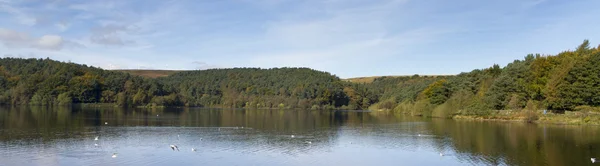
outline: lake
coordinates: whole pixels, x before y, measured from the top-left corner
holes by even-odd
[[[178,108],[156,109],[82,108],[54,108],[26,107],[12,108],[0,108],[0,166],[29,165],[225,165],[593,165],[590,161],[591,156],[600,158],[600,126],[574,126],[540,125],[512,122],[487,122],[411,117],[385,112],[351,111],[268,110]],[[177,145],[179,151],[170,149],[170,145]]]

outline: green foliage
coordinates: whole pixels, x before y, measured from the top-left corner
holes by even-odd
[[[56,104],[64,106],[67,105],[71,105],[73,101],[72,102],[72,97],[68,94],[70,93],[62,93],[58,95],[57,101],[58,103]]]
[[[600,48],[590,48],[589,41],[585,40],[575,51],[566,51],[554,56],[543,56],[539,54],[530,54],[524,57],[524,60],[516,60],[503,68],[498,65],[494,65],[490,68],[463,73],[455,76],[437,77],[423,77],[416,75],[408,77],[384,77],[376,78],[368,87],[382,94],[374,109],[380,109],[395,106],[393,111],[416,115],[443,117],[450,117],[454,115],[462,115],[486,117],[494,116],[496,110],[508,110],[519,111],[524,110],[520,117],[524,117],[527,121],[533,121],[539,119],[537,111],[544,109],[551,109],[555,111],[574,110],[593,110],[600,105],[600,54]]]
[[[425,89],[424,89],[422,93],[423,97],[430,100],[431,104],[435,104],[436,105],[444,103],[448,98],[450,94],[449,95],[450,92],[446,84],[447,81],[445,79],[441,79],[431,84]]]
[[[576,63],[569,73],[557,87],[558,91],[558,97],[551,106],[555,109],[564,109],[571,110],[578,106],[584,105],[595,106],[600,106],[600,100],[600,53],[598,52]]]
[[[0,64],[0,104],[14,104],[49,105],[62,94],[68,95],[70,103],[113,103],[119,106],[202,106],[209,107],[222,106],[226,107],[269,108],[310,108],[315,105],[320,109],[326,108],[346,106],[352,103],[355,108],[365,108],[378,101],[378,96],[363,85],[344,82],[337,77],[328,73],[305,68],[283,68],[265,69],[251,68],[217,69],[197,71],[181,71],[167,77],[157,78],[146,78],[117,71],[109,71],[83,65],[60,62],[48,59],[35,59],[1,58]],[[344,89],[352,91],[352,96],[348,96]]]
[[[488,101],[490,101],[493,108],[499,110],[506,109],[509,104],[512,104],[510,109],[518,108],[522,108],[527,100],[526,96],[528,96],[526,88],[526,79],[529,75],[528,71],[528,67],[531,61],[533,61],[532,56],[533,55],[529,55],[526,61],[515,61],[503,69],[503,71],[496,80],[495,80],[490,89],[486,94]]]
[[[574,108],[575,111],[584,112],[600,112],[600,107],[593,107],[586,105],[582,105],[584,106],[578,106]]]
[[[551,109],[555,111],[590,110],[600,106],[600,48],[590,48],[590,42],[586,40],[574,50],[552,55],[529,54],[522,60],[516,60],[502,68],[496,64],[488,68],[475,70],[452,76],[424,76],[378,77],[369,83],[356,83],[346,82],[329,73],[305,68],[274,68],[270,69],[250,68],[216,69],[193,71],[180,71],[165,77],[153,78],[146,78],[117,71],[109,71],[87,66],[44,59],[32,59],[4,58],[0,59],[0,104],[13,104],[48,105],[56,103],[63,105],[74,103],[113,103],[119,106],[189,106],[212,107],[257,108],[291,108],[314,109],[384,109],[407,114],[426,116],[449,117],[456,115],[481,116],[494,116],[498,110],[523,110],[523,116],[530,120],[536,119],[536,111],[543,109]]]
[[[328,73],[305,68],[277,68],[269,69],[247,68],[235,68],[233,69],[216,69],[196,71],[182,71],[166,77],[159,78],[158,81],[164,83],[164,87],[181,96],[181,102],[188,106],[211,106],[220,105],[225,107],[268,108],[279,108],[279,104],[284,104],[285,107],[306,108],[311,108],[315,105],[320,108],[327,105],[338,107],[351,104],[356,107],[361,108],[365,108],[377,101],[377,97],[373,95],[368,89],[360,85],[344,82]]]

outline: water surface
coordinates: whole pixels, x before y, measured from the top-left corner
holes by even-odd
[[[409,117],[382,112],[352,111],[267,110],[244,110],[185,108],[151,109],[47,108],[32,107],[28,108],[0,108],[0,166],[25,165],[217,165],[592,165],[590,157],[600,157],[600,126],[571,126],[537,125],[518,123],[460,121]],[[170,144],[178,146],[180,151],[172,151]],[[114,159],[112,153],[118,153]]]

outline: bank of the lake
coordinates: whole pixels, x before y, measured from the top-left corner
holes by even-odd
[[[600,113],[593,111],[586,110],[576,111],[568,111],[561,113],[556,113],[546,110],[529,111],[527,110],[500,110],[488,111],[488,115],[469,115],[457,113],[447,115],[433,112],[429,115],[416,113],[412,111],[406,112],[402,112],[385,109],[375,109],[374,111],[381,112],[379,111],[392,112],[412,116],[418,116],[434,118],[445,118],[459,120],[490,121],[503,121],[512,122],[535,123],[544,124],[567,125],[600,125]],[[118,108],[122,107],[114,103],[81,103],[77,104],[73,104],[72,107],[85,108]],[[151,105],[141,106],[134,107],[140,109],[154,109],[177,108],[198,108],[196,107],[170,107]],[[259,110],[297,110],[298,108],[284,108],[240,108],[238,109]],[[313,108],[312,110],[319,110],[323,111],[328,110],[341,110],[338,108]],[[206,109],[233,109],[226,107],[211,107]]]
[[[458,114],[442,115],[433,113],[428,115],[411,112],[402,112],[385,109],[378,109],[377,111],[393,112],[410,116],[418,116],[434,118],[444,118],[458,120],[481,121],[499,121],[523,123],[551,124],[556,125],[600,125],[600,113],[592,111],[568,111],[561,113],[555,113],[551,111],[537,110],[538,111],[518,110],[517,111],[511,110],[500,110],[488,111],[489,115],[472,115]]]

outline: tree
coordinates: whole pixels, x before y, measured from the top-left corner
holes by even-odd
[[[71,105],[73,101],[72,102],[72,97],[68,94],[70,93],[62,93],[58,95],[57,99],[58,105],[62,105],[63,106],[67,105]]]

